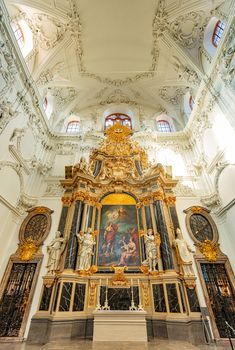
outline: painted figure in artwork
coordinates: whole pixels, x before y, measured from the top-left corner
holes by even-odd
[[[106,267],[109,266],[140,266],[140,251],[136,206],[134,205],[128,205],[118,204],[116,205],[103,205],[102,208],[101,215],[100,232],[98,238],[97,265]]]
[[[124,266],[128,264],[130,260],[135,260],[136,252],[136,245],[132,237],[130,237],[129,241],[126,245],[126,243],[123,239],[122,241],[123,245],[122,244],[123,253],[121,254],[120,261],[118,265],[120,266]]]
[[[108,228],[107,226],[104,233],[105,245],[105,255],[108,256],[112,254],[113,254],[113,247],[117,231],[119,226],[117,224],[113,224],[111,221],[108,226]]]
[[[55,237],[47,247],[47,252],[48,250],[49,257],[47,265],[48,273],[51,274],[55,273],[58,269],[61,255],[63,252],[65,247],[66,241],[67,240],[63,237],[61,237],[61,235],[60,231],[58,231],[55,233]]]
[[[195,252],[185,240],[182,235],[181,229],[177,228],[176,231],[176,237],[173,241],[173,247],[175,247],[177,255],[177,259],[180,267],[180,272],[182,273],[186,276],[190,276],[194,275],[194,272],[192,266],[192,260],[193,262],[192,253],[194,253]]]
[[[148,229],[147,233],[144,236],[145,246],[147,259],[143,262],[143,265],[148,265],[149,269],[150,272],[155,271],[156,271],[157,257],[157,246],[155,241],[155,237],[153,232],[152,229]]]
[[[78,270],[87,271],[90,269],[91,265],[91,260],[93,253],[93,247],[95,243],[91,228],[88,228],[86,233],[78,233],[77,236],[79,245],[78,262]]]

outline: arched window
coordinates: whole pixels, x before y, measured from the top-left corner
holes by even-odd
[[[189,104],[191,111],[193,110],[195,103],[194,98],[193,100],[192,94],[189,99]]]
[[[132,128],[132,124],[131,119],[128,115],[119,113],[113,113],[115,114],[108,115],[105,119],[105,129],[109,127],[115,125],[113,124],[120,123],[122,125],[129,127],[131,130]]]
[[[44,111],[46,111],[48,106],[48,100],[46,96],[43,101],[43,107]]]
[[[77,133],[79,130],[79,121],[70,121],[67,125],[66,132],[69,133]]]
[[[22,19],[17,22],[13,22],[12,25],[11,23],[13,31],[17,41],[20,49],[24,58],[25,57],[33,50],[33,35],[31,30],[27,22],[23,19]]]
[[[221,20],[218,20],[214,29],[213,35],[212,38],[212,42],[215,47],[217,47],[224,31],[225,25]]]
[[[12,24],[12,26],[14,33],[15,36],[17,41],[20,48],[21,50],[24,47],[25,43],[23,31],[21,27],[18,22],[16,22]]]
[[[158,120],[157,123],[157,127],[159,132],[171,132],[171,128],[169,122],[165,120]]]

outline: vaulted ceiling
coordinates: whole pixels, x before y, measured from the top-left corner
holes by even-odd
[[[201,58],[201,54],[204,31],[210,18],[220,12],[220,6],[225,1],[219,0],[117,0],[6,0],[9,11],[13,21],[25,18],[33,34],[34,49],[26,59],[28,66],[41,94],[42,98],[49,92],[54,97],[57,115],[56,124],[72,111],[80,112],[92,107],[110,105],[114,103],[124,103],[147,106],[157,111],[166,111],[180,117],[182,98],[188,90],[195,97],[196,93],[204,74]]]

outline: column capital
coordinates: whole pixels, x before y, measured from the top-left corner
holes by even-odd
[[[176,201],[176,197],[171,195],[171,196],[164,197],[166,198],[164,200],[165,202],[168,206],[175,206]]]
[[[63,206],[69,206],[67,207],[71,206],[71,205],[73,201],[73,199],[74,198],[65,196],[61,198],[61,200],[63,204]]]

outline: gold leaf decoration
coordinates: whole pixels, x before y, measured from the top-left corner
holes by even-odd
[[[217,260],[218,252],[218,243],[215,243],[209,240],[205,240],[204,242],[199,245],[199,249],[200,251],[203,255],[207,261],[214,262]]]
[[[31,238],[33,237],[30,237],[26,240],[19,246],[18,253],[19,258],[23,261],[27,261],[32,259],[36,253],[38,249],[38,247],[35,243],[35,241]]]

